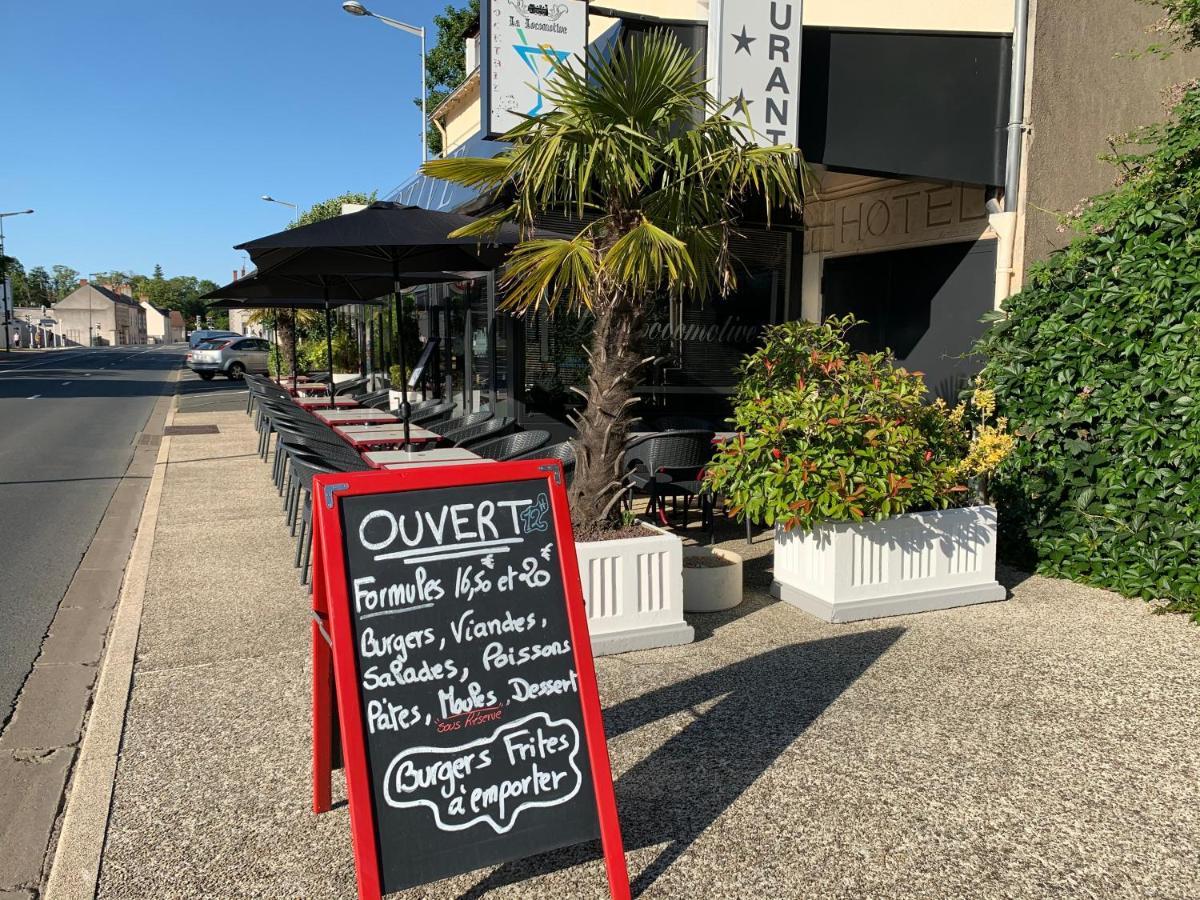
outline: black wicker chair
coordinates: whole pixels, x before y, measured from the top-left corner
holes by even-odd
[[[511,418],[491,418],[484,422],[454,431],[443,433],[443,438],[458,447],[468,447],[483,440],[504,435],[516,428],[515,420]]]
[[[535,451],[549,440],[550,434],[544,430],[531,430],[517,433],[471,445],[470,450],[482,457],[499,461],[505,461],[528,455],[536,455]]]
[[[452,418],[440,423],[437,429],[432,429],[443,435],[448,435],[453,432],[483,423],[494,418],[494,413],[490,410],[483,410]]]
[[[573,446],[569,440],[544,446],[534,450],[511,458],[514,459],[556,459],[562,463],[565,481],[568,487],[572,482],[576,459]]]
[[[687,514],[692,496],[699,499],[706,524],[711,514],[711,499],[702,488],[703,469],[714,454],[713,440],[714,432],[706,430],[689,430],[660,433],[643,438],[626,448],[624,462],[629,484],[627,502],[631,507],[634,490],[645,492],[649,497],[648,513],[657,512],[661,523],[667,524],[661,500],[667,496],[684,498],[683,527],[687,526]]]
[[[430,426],[444,421],[452,415],[455,407],[453,402],[445,402],[422,410],[418,413],[410,414],[410,424],[428,428]]]

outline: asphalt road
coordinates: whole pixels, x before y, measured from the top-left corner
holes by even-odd
[[[15,698],[32,666],[49,625],[94,534],[113,493],[132,458],[136,436],[144,426],[171,370],[181,365],[185,346],[123,347],[0,354],[0,727],[10,716]]]

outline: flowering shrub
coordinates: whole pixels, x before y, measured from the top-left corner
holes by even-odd
[[[987,474],[1012,447],[1003,422],[988,423],[996,400],[985,388],[976,391],[972,408],[925,402],[926,389],[921,374],[896,367],[887,354],[854,354],[843,337],[856,320],[850,316],[821,323],[791,322],[769,328],[762,347],[743,361],[732,421],[739,435],[721,448],[707,470],[707,486],[727,497],[739,517],[806,530],[825,520],[881,519],[908,511],[944,508],[971,500],[967,481]]]

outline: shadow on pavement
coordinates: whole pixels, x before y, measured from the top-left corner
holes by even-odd
[[[606,730],[609,740],[670,716],[689,711],[694,720],[621,776],[615,787],[626,849],[667,845],[633,883],[633,896],[639,896],[697,840],[853,682],[857,679],[903,635],[904,628],[894,627],[783,647],[642,695],[604,711]],[[460,900],[474,900],[494,888],[592,860],[601,854],[598,841],[503,865],[462,895]],[[695,709],[716,701],[705,713]]]

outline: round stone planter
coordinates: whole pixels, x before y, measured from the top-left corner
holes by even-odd
[[[743,600],[743,560],[738,554],[716,547],[687,546],[683,548],[684,563],[683,570],[683,608],[685,612],[694,613],[718,612],[737,606]],[[719,559],[726,563],[719,565],[687,565],[688,558]]]

